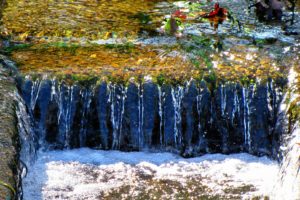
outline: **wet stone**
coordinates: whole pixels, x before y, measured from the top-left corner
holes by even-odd
[[[18,158],[17,147],[18,143],[17,130],[17,125],[15,111],[15,100],[14,95],[16,90],[14,81],[9,77],[9,69],[5,68],[1,63],[0,66],[0,159],[0,199],[12,199],[15,197],[17,189],[17,173],[18,163],[17,156]]]

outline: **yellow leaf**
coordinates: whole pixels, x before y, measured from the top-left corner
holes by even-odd
[[[29,35],[28,32],[26,32],[20,35],[19,36],[20,40],[22,40],[22,41],[26,39],[28,36]]]
[[[95,54],[93,54],[89,57],[92,58],[96,58],[98,56]]]
[[[104,38],[105,40],[111,38],[112,33],[110,32],[106,32]]]
[[[65,32],[65,36],[68,37],[72,37],[72,31],[70,30],[66,30]]]

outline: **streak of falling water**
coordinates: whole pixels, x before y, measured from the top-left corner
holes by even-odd
[[[251,120],[250,115],[251,113],[250,109],[251,99],[254,97],[249,95],[252,94],[253,96],[253,90],[251,93],[251,88],[245,89],[247,88],[243,88],[242,94],[243,104],[243,111],[244,115],[243,119],[244,133],[244,137],[245,145],[248,151],[252,150],[251,149]]]
[[[58,125],[59,123],[60,127],[63,127],[63,130],[60,130],[59,136],[60,134],[61,138],[61,139],[64,144],[64,147],[69,148],[70,148],[70,144],[71,136],[70,134],[72,122],[71,120],[72,116],[72,110],[74,95],[74,86],[69,86],[68,85],[66,95],[62,90],[62,86],[58,88],[58,95],[59,93],[58,102],[59,107],[58,120]]]
[[[115,117],[114,112],[115,114],[114,108],[115,110],[114,103],[114,99],[115,85],[107,84],[107,90],[109,95],[108,100],[109,105],[110,103],[110,120],[112,124],[113,132],[113,148],[115,145],[116,132],[115,127]]]
[[[34,80],[31,90],[31,94],[30,107],[32,111],[34,110],[37,100],[38,99],[41,87],[41,82],[40,80],[36,80],[35,82]]]
[[[287,143],[281,147],[285,150],[285,155],[282,161],[279,172],[277,182],[273,190],[272,199],[277,200],[287,199],[290,200],[299,200],[300,194],[300,156],[299,158],[300,152],[300,129],[298,124],[294,127],[296,127],[292,134],[286,138]]]
[[[125,102],[127,90],[128,89],[123,86],[119,86],[121,87],[121,97],[120,94],[116,94],[116,87],[118,87],[114,84],[109,84],[111,85],[108,85],[109,98],[108,103],[110,103],[111,109],[111,115],[110,119],[112,124],[113,134],[113,141],[112,148],[115,149],[119,149],[120,147],[120,143],[122,135],[122,129],[123,117],[125,110]]]
[[[65,145],[66,147],[70,147],[71,136],[70,131],[71,133],[71,127],[72,123],[71,119],[72,111],[72,107],[74,99],[74,86],[71,86],[71,88],[68,88],[68,90],[69,96],[67,105],[66,120],[65,128],[66,130],[65,129],[66,136],[66,140]]]
[[[233,125],[233,121],[235,117],[235,115],[240,113],[240,104],[237,92],[237,91],[235,88],[234,95],[234,102],[233,109],[232,113],[231,122]]]
[[[221,102],[221,112],[222,116],[224,116],[226,107],[226,102],[227,96],[226,92],[225,87],[223,84],[221,87],[221,99],[220,97],[221,101],[220,104]]]
[[[56,88],[56,82],[55,78],[51,80],[51,101],[53,101],[57,95]]]
[[[273,91],[273,83],[272,81],[268,81],[267,98],[269,112],[270,110],[272,113],[273,109],[274,107],[275,109],[275,101],[272,101],[272,97],[275,97]]]
[[[122,104],[120,118],[120,127],[119,131],[120,129],[119,138],[119,146],[122,138],[122,131],[123,121],[125,110],[125,101],[127,97],[127,93],[128,87],[126,87],[122,86]]]
[[[17,104],[16,111],[16,113],[18,121],[18,130],[20,141],[20,147],[21,145],[20,154],[20,158],[25,165],[27,166],[31,166],[31,165],[34,161],[36,157],[36,153],[37,143],[36,139],[34,135],[33,125],[31,119],[32,119],[26,109],[25,103],[21,96],[17,93],[16,92],[15,96]]]
[[[273,192],[271,198],[275,200],[280,200],[284,199],[293,200],[299,200],[300,194],[300,149],[300,129],[299,122],[296,122],[290,134],[286,135],[283,138],[281,147],[280,147],[284,154],[283,158],[278,175],[277,182],[273,189]],[[286,94],[281,104],[281,108],[287,117],[288,115],[289,105],[286,105],[286,97],[289,96],[289,104],[295,101],[299,96],[297,92],[297,78],[298,72],[297,74],[292,67],[289,72],[289,78],[288,87],[291,93],[290,96]]]
[[[163,103],[162,104],[163,98],[163,94],[160,86],[158,86],[158,94],[159,100],[158,98],[159,103],[158,101],[159,106],[159,110],[160,126],[159,124],[160,128],[159,126],[160,134],[160,145],[163,145],[163,134],[162,130],[163,126],[163,109],[162,107]]]
[[[201,113],[201,105],[202,97],[201,92],[197,97],[197,109],[199,120],[198,126],[198,130],[201,136],[201,117],[200,119]],[[205,135],[204,136],[205,138]]]
[[[112,147],[115,148],[117,142],[116,139],[117,135],[117,131],[115,127],[116,127],[115,114],[115,97],[114,99],[115,95],[115,88],[116,86],[112,84],[112,85],[109,84],[107,85],[108,89],[109,96],[108,100],[108,104],[109,102],[111,106],[110,112],[111,111],[110,119],[112,124],[113,132],[113,142]]]
[[[244,135],[244,141],[247,148],[249,148],[249,144],[248,129],[249,129],[247,121],[248,121],[248,108],[249,110],[248,105],[247,99],[248,93],[247,91],[244,87],[242,90],[243,107],[243,119]]]
[[[139,113],[139,123],[138,121],[139,129],[139,149],[142,149],[144,146],[144,133],[143,129],[144,117],[144,109],[143,94],[144,96],[143,88],[141,84],[140,83],[138,87],[139,95],[138,109]]]
[[[172,91],[171,91],[174,108],[174,140],[176,145],[180,145],[182,143],[181,126],[181,120],[182,122],[181,113],[182,100],[184,93],[184,88],[180,86],[176,87],[178,88],[172,88]]]
[[[80,145],[81,147],[85,146],[86,141],[87,127],[86,128],[88,120],[87,117],[88,113],[89,113],[92,96],[93,95],[92,92],[94,90],[87,89],[85,90],[80,91],[80,95],[83,103],[82,113],[80,125]],[[70,112],[69,108],[68,111],[69,112]],[[72,96],[71,94],[70,96]],[[68,114],[67,116],[69,116]]]
[[[270,113],[271,111],[272,117],[273,117],[277,116],[278,108],[276,105],[279,103],[278,100],[281,99],[277,97],[282,96],[282,94],[279,88],[275,87],[274,89],[274,84],[272,80],[271,79],[269,83],[268,81],[268,106]]]
[[[16,180],[18,191],[18,198],[16,199],[22,199],[23,197],[22,179],[27,176],[29,166],[32,166],[37,158],[37,140],[34,133],[33,126],[32,116],[27,111],[25,103],[21,96],[16,92],[14,96],[16,102],[16,110],[17,124],[19,140],[20,144],[19,155],[19,165],[18,170],[16,174]]]

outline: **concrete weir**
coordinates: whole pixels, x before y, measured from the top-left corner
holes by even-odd
[[[17,136],[18,138],[17,122],[15,108],[15,102],[14,97],[15,91],[15,83],[14,79],[10,75],[10,69],[6,68],[3,63],[3,60],[0,56],[0,199],[7,200],[16,199],[17,184],[18,180],[17,174],[18,164],[18,150],[17,152],[18,141]]]

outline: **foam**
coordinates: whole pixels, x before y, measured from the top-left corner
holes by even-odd
[[[206,187],[215,194],[225,195],[225,189],[250,185],[255,187],[241,196],[244,198],[255,196],[268,196],[272,190],[278,171],[278,163],[265,157],[257,157],[244,153],[228,155],[216,154],[208,154],[201,157],[186,159],[182,158],[177,155],[169,153],[126,152],[93,150],[85,148],[80,149],[60,151],[39,152],[37,161],[30,169],[27,177],[23,179],[24,199],[26,200],[37,199],[52,199],[56,198],[63,199],[98,199],[100,194],[107,194],[112,190],[128,184],[133,188],[141,187],[145,182],[142,177],[150,177],[154,180],[173,180],[183,185],[192,178],[202,177],[200,183]],[[166,199],[172,199],[172,197],[165,196]],[[132,195],[139,194],[133,191]]]

